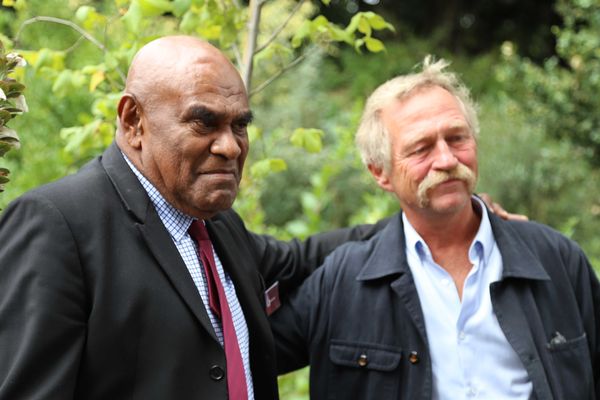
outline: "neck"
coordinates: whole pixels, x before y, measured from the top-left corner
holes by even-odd
[[[465,279],[472,266],[469,259],[469,248],[478,230],[481,219],[481,213],[475,209],[476,205],[471,202],[460,211],[448,214],[430,213],[423,213],[413,210],[405,210],[406,217],[417,232],[424,240],[432,254],[434,261],[448,272],[455,282],[459,297],[462,299],[462,290]]]
[[[476,234],[480,225],[481,217],[480,211],[476,209],[477,205],[472,202],[460,210],[461,211],[445,214],[421,212],[408,209],[404,210],[407,218],[413,227],[419,234],[427,244],[432,251],[438,248],[445,248],[449,247],[460,246],[466,243],[469,246]]]

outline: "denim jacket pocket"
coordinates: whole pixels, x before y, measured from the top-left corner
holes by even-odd
[[[586,334],[584,333],[572,339],[568,339],[561,336],[559,341],[555,337],[547,344],[547,348],[551,356],[559,390],[557,394],[557,399],[565,399],[563,400],[578,399],[584,400],[594,398],[594,387],[592,374],[591,359]]]
[[[402,356],[402,350],[398,347],[371,343],[331,340],[329,348],[329,357],[332,365],[329,382],[328,399],[389,399],[396,398],[399,389],[400,377],[398,370]]]

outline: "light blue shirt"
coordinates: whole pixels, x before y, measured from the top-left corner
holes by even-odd
[[[532,392],[532,384],[522,363],[502,332],[492,307],[490,293],[490,284],[500,280],[503,267],[501,255],[495,241],[486,209],[480,200],[473,197],[474,204],[480,208],[482,215],[479,229],[469,249],[469,258],[473,266],[465,280],[461,302],[452,277],[434,261],[428,247],[403,214],[407,258],[415,283],[424,316],[432,363],[434,400],[508,399],[513,400],[529,400]]]
[[[204,269],[201,264],[199,257],[197,243],[188,235],[188,230],[194,218],[184,214],[169,204],[153,185],[143,176],[124,154],[122,155],[146,191],[162,222],[168,231],[188,270],[197,288],[217,337],[223,346],[223,334],[220,320],[214,314],[210,308],[208,290]],[[235,287],[229,276],[224,270],[219,258],[213,247],[213,254],[218,274],[223,286],[231,313],[244,366],[248,392],[248,400],[253,400],[253,382],[250,368],[249,349],[249,335],[247,325],[235,291]],[[197,371],[200,375],[203,371]]]

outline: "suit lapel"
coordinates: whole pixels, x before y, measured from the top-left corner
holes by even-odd
[[[151,206],[144,224],[138,224],[137,227],[145,240],[149,248],[167,277],[184,302],[189,308],[202,325],[216,341],[218,341],[205,307],[187,268],[180,255],[171,238],[154,209]]]
[[[150,251],[176,291],[193,314],[216,341],[218,340],[198,291],[176,247],[154,208],[146,192],[124,159],[118,147],[114,143],[103,153],[102,164],[108,176],[119,195],[124,206],[136,221],[135,224],[145,241]]]

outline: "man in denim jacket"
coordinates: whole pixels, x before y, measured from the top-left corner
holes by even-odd
[[[596,399],[599,369],[600,286],[583,252],[575,243],[546,226],[531,222],[502,220],[492,214],[473,193],[477,176],[477,115],[468,91],[455,75],[446,71],[447,62],[426,59],[421,72],[396,78],[381,85],[368,100],[357,135],[357,143],[363,159],[379,186],[397,196],[402,210],[385,229],[366,242],[348,243],[334,252],[271,319],[277,345],[278,371],[282,373],[310,364],[311,399],[323,399]]]

